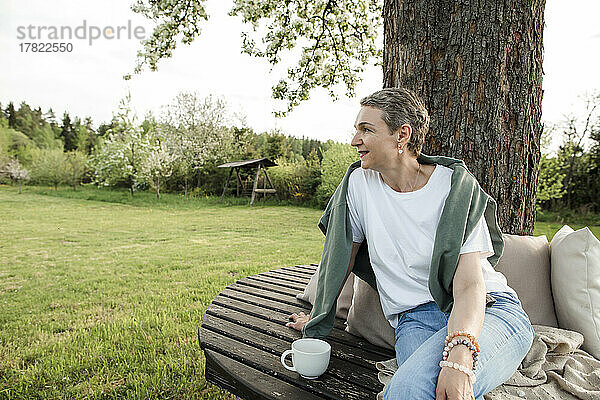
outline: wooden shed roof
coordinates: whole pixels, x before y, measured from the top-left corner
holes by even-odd
[[[218,166],[219,168],[236,167],[251,167],[260,163],[261,162],[263,162],[264,166],[267,167],[276,166],[277,164],[271,160],[267,158],[259,158],[261,159],[257,159],[242,161],[238,161],[226,163]]]

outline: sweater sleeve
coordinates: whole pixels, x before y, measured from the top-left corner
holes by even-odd
[[[312,317],[304,327],[302,332],[304,338],[318,338],[322,339],[329,335],[333,327],[336,312],[337,300],[337,295],[346,275],[350,259],[352,247],[352,235],[349,226],[349,219],[345,202],[340,202],[332,206],[328,216],[328,222],[326,229],[325,241],[320,264],[317,289],[312,311]]]

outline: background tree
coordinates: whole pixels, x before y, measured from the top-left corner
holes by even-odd
[[[275,160],[282,157],[286,156],[288,152],[286,147],[287,147],[286,139],[285,135],[279,132],[273,132],[268,135],[266,145],[266,151],[264,156],[272,160]]]
[[[334,97],[333,89],[339,82],[344,84],[348,95],[352,96],[360,71],[372,58],[383,63],[384,87],[406,86],[415,90],[423,96],[432,116],[431,137],[425,147],[425,152],[462,158],[487,192],[498,201],[500,226],[506,231],[515,234],[529,234],[533,232],[537,175],[540,156],[542,75],[542,37],[545,1],[526,0],[500,4],[493,0],[484,0],[475,4],[451,0],[418,0],[409,2],[398,0],[303,0],[292,2],[278,2],[270,0],[235,0],[230,14],[239,16],[252,27],[254,33],[242,32],[244,52],[267,59],[272,65],[280,62],[282,53],[302,45],[299,57],[288,70],[288,75],[273,87],[274,98],[286,100],[287,106],[283,113],[309,97],[310,90],[317,86],[327,88]],[[199,33],[198,20],[207,19],[202,0],[184,2],[137,0],[133,10],[160,22],[154,30],[151,40],[145,41],[135,72],[139,72],[145,63],[155,70],[159,59],[171,56],[177,35],[181,35],[183,43],[191,43]],[[377,29],[383,20],[383,61],[375,44]],[[261,45],[257,45],[258,32],[264,32]]]
[[[74,145],[77,150],[89,155],[98,144],[98,138],[92,126],[92,121],[90,117],[88,117],[83,121],[77,116],[72,123]]]
[[[10,102],[7,107],[6,111],[5,111],[8,122],[8,127],[11,128],[15,129],[16,125],[16,113],[13,102]]]
[[[62,147],[61,141],[56,138],[54,130],[44,118],[42,113],[41,108],[33,109],[23,101],[18,109],[14,114],[14,129],[20,132],[32,140],[38,148],[55,148]]]
[[[53,185],[54,189],[58,191],[58,186],[66,181],[66,156],[62,149],[33,149],[33,159],[31,167],[31,178],[37,183],[48,184]]]
[[[82,182],[84,177],[87,170],[87,156],[83,152],[76,150],[65,153],[65,182],[71,186],[75,191]]]
[[[215,174],[222,180],[221,174],[225,172],[216,170],[215,165],[227,160],[235,154],[239,154],[248,141],[236,142],[231,139],[231,126],[244,126],[243,118],[233,114],[228,110],[226,102],[221,98],[210,95],[202,99],[197,93],[183,92],[176,96],[172,103],[165,107],[160,120],[161,128],[168,142],[178,142],[178,153],[183,157],[184,165],[191,166],[191,170],[187,168],[182,169],[186,172],[185,179],[191,178],[186,174],[194,170],[197,180],[197,185],[201,186],[204,180],[209,176],[214,178]],[[238,135],[242,135],[245,131],[239,130]]]
[[[558,125],[558,129],[562,131],[563,141],[558,153],[558,158],[563,164],[563,168],[565,172],[564,184],[565,190],[565,206],[570,209],[573,204],[574,192],[583,189],[590,189],[590,173],[593,168],[592,161],[590,154],[586,154],[585,149],[585,141],[591,138],[597,136],[600,129],[600,93],[589,94],[583,98],[585,109],[583,116],[568,115],[563,123]],[[580,193],[578,197],[580,203],[585,196]]]
[[[132,196],[134,195],[135,185],[144,180],[140,177],[141,166],[150,149],[150,139],[136,122],[136,117],[131,107],[131,98],[128,94],[120,103],[119,109],[106,133],[107,138],[92,158],[92,163],[96,182],[105,185],[114,185],[125,184],[129,189]]]
[[[2,120],[0,123],[0,155],[12,158],[19,158],[21,162],[26,161],[26,157],[24,155],[25,149],[29,147],[36,147],[32,140],[23,133],[8,127],[7,120]]]
[[[55,112],[51,109],[53,108],[49,108],[47,112],[43,115],[43,118],[53,127],[59,126],[58,125]]]
[[[177,164],[177,156],[169,150],[164,142],[152,147],[144,161],[142,168],[142,176],[155,188],[157,199],[160,199],[160,187],[172,174]]]
[[[564,193],[563,182],[565,175],[562,170],[560,162],[557,158],[542,154],[539,169],[537,192],[537,203],[540,205],[550,201],[553,201],[562,197]]]
[[[20,195],[22,191],[21,188],[22,182],[30,179],[30,176],[28,170],[21,166],[18,159],[12,159],[4,166],[0,172],[0,174],[3,174],[9,177],[13,183],[18,183],[18,192]]]
[[[64,146],[65,151],[77,150],[77,135],[71,121],[69,114],[66,111],[63,116],[63,120],[62,120],[60,136],[63,140]]]

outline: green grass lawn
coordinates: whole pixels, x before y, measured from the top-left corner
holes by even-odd
[[[76,192],[64,187],[57,192],[48,188],[28,187],[19,195],[14,187],[0,186],[0,384],[0,399],[111,399],[115,398],[206,399],[229,399],[228,395],[204,381],[204,358],[197,341],[196,331],[210,302],[224,287],[242,277],[289,265],[319,262],[323,238],[316,225],[322,211],[311,208],[281,205],[274,201],[248,208],[246,200],[229,199],[223,204],[214,198],[184,200],[181,196],[165,194],[159,201],[150,193],[138,193],[132,200],[126,192],[85,188]],[[546,234],[549,240],[562,225],[549,219],[536,225],[536,234]],[[600,237],[600,225],[591,228]]]
[[[0,399],[104,398],[219,399],[230,398],[203,380],[204,359],[198,344],[196,331],[211,300],[227,285],[245,276],[289,265],[319,262],[323,238],[316,225],[321,212],[315,209],[286,206],[224,206],[212,199],[187,201],[172,194],[157,208],[151,194],[140,194],[131,205],[85,199],[98,191],[90,189],[74,193],[65,187],[56,192],[29,187],[20,196],[14,188],[4,186],[0,191]],[[123,195],[106,192],[108,197]],[[55,196],[38,194],[46,191]],[[60,195],[80,198],[56,197]]]

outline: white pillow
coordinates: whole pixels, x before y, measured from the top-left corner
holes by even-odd
[[[576,231],[565,224],[555,235],[550,243],[551,253],[551,279],[555,308],[560,328],[577,331],[585,335],[582,349],[600,359],[600,242],[587,227]]]
[[[354,279],[354,275],[352,272],[348,277],[337,301],[336,316],[339,318],[346,319],[352,300],[354,291],[353,287]],[[312,305],[314,302],[316,294],[319,270],[320,267],[317,267],[316,271],[311,277],[304,291],[296,295],[297,299],[308,302]]]

